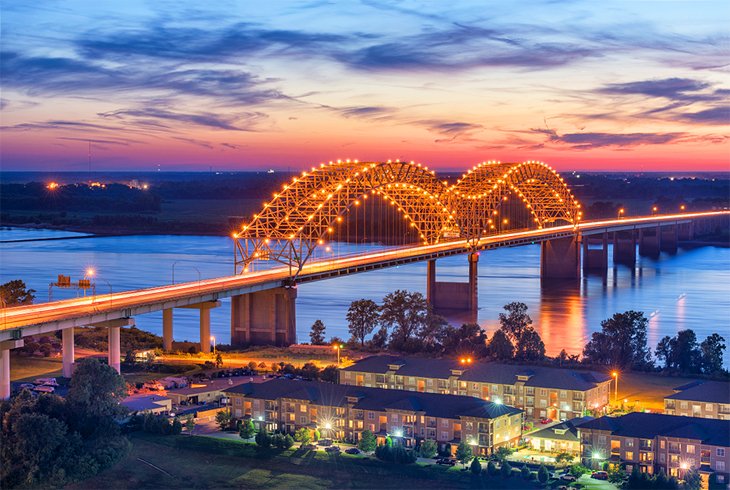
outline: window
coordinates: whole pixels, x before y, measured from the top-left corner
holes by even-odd
[[[449,423],[447,419],[442,419],[442,427],[448,427]]]
[[[413,377],[408,377],[408,384],[413,385],[415,384],[415,378]]]
[[[659,462],[661,463],[665,463],[666,459],[666,454],[664,453],[660,453],[659,456]]]
[[[688,407],[688,405],[687,401],[681,401],[680,404],[680,408],[685,409],[689,408]]]
[[[560,390],[560,398],[563,399],[567,398],[567,391],[563,390]]]
[[[695,453],[695,446],[693,445],[687,444],[685,450],[689,453]]]
[[[492,385],[492,393],[497,393],[499,390],[499,385]]]
[[[539,389],[539,395],[542,396],[547,396],[547,389],[541,389],[543,388]]]
[[[631,438],[627,439],[626,440],[626,447],[629,448],[633,448],[634,446],[634,439],[629,439]]]
[[[466,422],[465,425],[465,430],[470,431],[474,430],[473,429],[473,423],[471,422]]]
[[[445,440],[444,441],[448,439],[448,433],[446,431],[442,431],[441,434],[441,440]]]
[[[375,419],[375,415],[374,412],[368,412],[368,420],[373,420]]]
[[[710,412],[713,411],[714,407],[714,405],[710,403],[707,403],[705,406],[705,410]]]
[[[307,412],[307,408],[305,404],[300,404],[300,412]]]
[[[631,451],[627,451],[625,454],[625,459],[628,460],[633,460],[634,458],[633,452]]]
[[[393,423],[397,423],[398,419],[398,414],[393,413],[392,415],[391,413],[391,422]]]
[[[665,449],[666,444],[665,440],[660,440],[660,447],[661,449]]]
[[[725,471],[725,462],[723,461],[717,461],[715,466],[717,467],[715,469],[719,472],[721,472]]]
[[[307,419],[306,416],[300,416],[300,424],[305,424],[307,423]]]
[[[725,455],[725,449],[723,448],[717,448],[716,451],[716,456],[719,457],[724,457]]]
[[[478,390],[478,383],[473,383],[472,385],[472,389],[474,390]]]

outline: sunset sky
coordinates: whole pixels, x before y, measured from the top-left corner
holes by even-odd
[[[484,160],[544,160],[560,170],[730,170],[730,2],[574,1],[467,2],[463,1],[249,1],[233,2],[97,1],[1,2],[2,35],[1,156],[3,170],[86,170],[90,142],[94,170],[195,170],[300,169],[331,158],[414,159],[438,169],[461,169]]]

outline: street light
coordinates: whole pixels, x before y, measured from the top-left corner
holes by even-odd
[[[462,365],[472,364],[473,361],[471,357],[463,357],[459,360]]]
[[[621,219],[625,213],[625,209],[624,208],[620,208],[618,211],[617,219]]]
[[[652,209],[652,214],[655,215],[657,213],[658,209],[658,207],[657,206],[653,206]]]
[[[213,354],[215,357],[216,351],[216,340],[215,336],[211,335],[210,338],[210,339],[213,343]]]
[[[333,346],[334,350],[336,350],[337,354],[337,363],[339,366],[340,362],[340,350],[345,346],[341,344],[337,344]]]
[[[686,210],[686,206],[685,204],[681,204],[680,207],[680,211],[684,211]]]
[[[613,371],[611,374],[615,381],[615,386],[614,403],[617,403],[618,397],[618,373],[617,371]]]

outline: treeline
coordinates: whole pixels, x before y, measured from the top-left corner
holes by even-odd
[[[381,305],[367,299],[356,300],[351,303],[346,316],[350,338],[347,343],[350,348],[374,351],[389,351],[397,353],[427,353],[446,356],[465,356],[502,361],[535,362],[546,362],[564,366],[600,367],[649,371],[663,370],[670,373],[683,374],[701,374],[718,377],[728,376],[728,372],[723,366],[723,356],[726,348],[725,339],[716,332],[700,342],[692,330],[681,331],[674,337],[666,336],[657,345],[653,356],[647,340],[648,320],[642,312],[630,311],[615,314],[601,323],[601,330],[592,334],[581,355],[567,353],[564,349],[554,358],[546,356],[544,343],[532,324],[526,304],[515,301],[504,306],[504,312],[499,314],[499,329],[490,337],[478,324],[470,323],[455,327],[448,325],[445,319],[435,314],[421,293],[399,290],[385,296]],[[312,326],[310,337],[313,344],[325,344],[325,325],[318,319]],[[341,339],[333,338],[329,341],[336,345],[346,343]]]

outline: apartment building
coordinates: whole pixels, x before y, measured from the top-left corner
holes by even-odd
[[[368,357],[340,371],[338,380],[341,384],[423,392],[472,396],[517,407],[525,411],[526,417],[535,419],[546,417],[554,419],[570,419],[583,416],[586,409],[601,410],[608,404],[611,379],[609,375],[590,371],[582,371],[540,366],[525,366],[485,362],[464,363],[455,359],[433,359],[382,355]]]
[[[730,382],[725,382],[699,380],[673,389],[675,393],[664,398],[664,413],[670,415],[677,415],[726,420],[730,420]]]
[[[594,418],[590,417],[580,417],[556,424],[546,428],[540,429],[527,435],[525,438],[529,445],[535,450],[544,452],[559,453],[567,453],[576,457],[580,457],[581,451],[580,438],[578,434],[578,427]]]
[[[584,423],[578,427],[582,449],[581,455],[584,465],[596,467],[606,461],[614,465],[625,464],[627,472],[633,471],[633,465],[638,465],[641,472],[653,474],[663,468],[666,474],[681,479],[686,471],[693,469],[699,470],[707,487],[708,479],[712,474],[718,483],[727,485],[730,468],[730,421],[637,412],[617,417],[606,416]]]
[[[453,453],[461,441],[468,442],[477,454],[488,455],[498,446],[514,446],[522,436],[523,411],[515,408],[466,396],[433,394],[284,379],[277,379],[262,383],[249,383],[225,389],[225,393],[231,400],[230,408],[233,417],[239,419],[249,418],[267,427],[269,431],[278,430],[293,433],[302,427],[318,429],[323,437],[358,442],[362,431],[368,429],[376,435],[382,444],[388,436],[401,441],[406,447],[414,447],[419,440],[428,439],[437,441],[442,449],[449,447]]]

